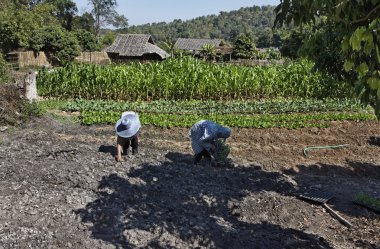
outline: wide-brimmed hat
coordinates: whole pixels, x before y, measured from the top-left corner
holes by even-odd
[[[141,126],[141,124],[137,115],[130,114],[126,114],[128,115],[124,115],[121,119],[120,118],[117,122],[115,126],[115,130],[118,136],[125,138],[128,138],[134,136],[139,130]]]

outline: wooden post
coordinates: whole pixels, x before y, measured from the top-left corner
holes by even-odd
[[[37,93],[36,78],[37,72],[32,71],[28,71],[30,72],[26,75],[24,82],[25,96],[31,103],[33,100],[37,100]]]

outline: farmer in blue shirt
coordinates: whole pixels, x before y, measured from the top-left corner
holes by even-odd
[[[193,150],[195,154],[194,159],[194,164],[198,164],[203,157],[211,164],[211,155],[215,153],[215,143],[218,138],[223,138],[225,139],[231,136],[231,130],[218,124],[208,120],[201,120],[193,125],[190,129],[188,134],[191,139],[191,145]]]

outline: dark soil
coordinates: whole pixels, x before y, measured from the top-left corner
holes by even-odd
[[[0,248],[229,248],[380,248],[380,215],[352,203],[353,196],[360,191],[380,197],[380,141],[377,137],[380,131],[378,122],[332,122],[331,128],[279,129],[233,129],[229,142],[232,146],[231,157],[232,164],[215,167],[205,165],[193,166],[191,149],[186,129],[163,129],[146,126],[141,129],[139,156],[124,156],[124,162],[115,162],[115,139],[113,126],[83,126],[59,122],[48,117],[42,117],[18,129],[9,129],[0,133]],[[296,196],[312,188],[333,193],[335,197],[327,203],[342,216],[353,224],[355,228],[347,228],[329,214],[321,205],[301,200]],[[347,148],[314,150],[309,152],[310,157],[305,157],[302,152],[306,146],[332,145],[349,144]]]
[[[5,125],[9,124],[14,125],[19,124],[21,119],[21,113],[23,102],[23,98],[22,100],[23,93],[22,89],[17,86],[13,84],[0,84],[0,125]]]

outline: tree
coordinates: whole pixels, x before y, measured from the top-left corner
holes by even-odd
[[[306,32],[308,32],[304,29],[302,30],[293,30],[288,36],[284,38],[282,45],[280,49],[282,56],[288,57],[294,59],[299,57],[298,51],[302,46],[306,37],[305,31]]]
[[[206,44],[204,45],[203,45],[201,50],[200,53],[203,58],[207,60],[214,60],[216,55],[216,49],[214,45],[212,44]]]
[[[80,54],[80,47],[76,38],[75,35],[65,30],[60,27],[54,26],[48,26],[37,30],[32,33],[30,44],[30,48],[35,51],[45,51],[49,57],[57,60],[59,64],[63,65],[68,63],[74,60],[74,58]]]
[[[117,4],[116,0],[89,0],[89,1],[92,6],[92,13],[94,17],[95,21],[95,32],[97,36],[99,36],[100,28],[105,24],[116,25],[116,27],[120,28],[124,28],[128,25],[127,20],[123,15],[119,15],[116,11]]]
[[[51,4],[55,6],[57,10],[55,15],[60,22],[63,28],[64,28],[69,31],[73,30],[72,29],[72,25],[73,19],[78,10],[76,5],[74,1],[68,0],[46,0],[46,2]]]
[[[162,41],[159,45],[159,47],[160,47],[164,50],[172,56],[170,57],[173,57],[175,52],[175,46],[174,48],[175,43],[174,41],[168,40],[163,42]]]
[[[265,28],[263,31],[258,34],[258,36],[256,44],[258,48],[264,48],[271,47],[272,45],[272,40],[273,34],[271,29],[269,28]]]
[[[51,4],[39,4],[32,9],[30,11],[27,6],[11,4],[6,9],[0,10],[0,49],[5,53],[20,48],[26,48],[29,46],[29,42],[31,34],[36,30],[42,27],[48,23],[51,25],[59,25],[58,21],[53,14],[55,9]]]
[[[76,37],[80,46],[82,51],[99,51],[100,49],[100,45],[97,41],[96,36],[92,33],[88,31],[79,29],[74,32],[74,34]]]
[[[341,42],[344,35],[335,28],[335,24],[324,20],[320,20],[320,22],[314,26],[313,30],[309,29],[303,29],[304,31],[302,37],[302,44],[298,50],[298,55],[305,57],[319,63],[315,63],[315,67],[332,75],[341,80],[345,80],[349,79],[349,81],[354,82],[355,80],[355,75],[351,72],[346,72],[344,69],[345,58],[341,50]]]
[[[234,44],[234,49],[233,56],[236,58],[250,59],[255,57],[254,56],[257,54],[257,51],[253,42],[251,38],[244,34],[242,34],[238,36]]]
[[[100,41],[101,39],[101,45],[102,47],[109,46],[115,41],[117,34],[114,32],[110,31],[110,32],[105,33],[107,34],[102,35]]]
[[[368,0],[354,1],[338,0],[334,1],[326,0],[315,1],[303,0],[282,0],[280,4],[275,8],[276,16],[274,27],[293,22],[297,26],[307,23],[316,24],[320,18],[325,17],[327,21],[332,23],[335,32],[339,33],[339,44],[344,60],[343,69],[351,75],[355,75],[354,78],[347,78],[355,87],[358,96],[364,104],[370,104],[374,106],[376,116],[380,119],[380,15],[380,2],[377,0]]]
[[[91,14],[91,13],[86,12],[79,16],[74,16],[72,24],[73,25],[72,29],[75,30],[79,29],[83,29],[87,31],[95,33],[94,26],[95,28],[95,20]]]

